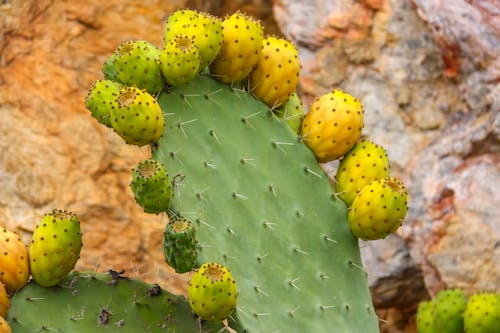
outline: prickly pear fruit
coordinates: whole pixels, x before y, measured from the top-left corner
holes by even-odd
[[[343,157],[338,166],[335,178],[336,182],[335,189],[338,194],[339,198],[345,202],[347,206],[350,206],[356,195],[361,189],[373,180],[381,179],[389,176],[389,161],[386,153],[383,147],[369,141],[362,141],[358,143]]]
[[[116,52],[113,52],[106,60],[102,66],[102,72],[104,75],[105,79],[121,83],[117,76],[117,71],[115,67],[114,62],[118,55]]]
[[[350,228],[354,235],[364,240],[372,240],[381,239],[396,231],[402,223],[406,215],[407,209],[407,192],[403,183],[395,178],[387,177],[386,178],[373,181],[364,187],[355,197],[348,211],[348,219]]]
[[[464,293],[461,289],[453,289],[451,290],[441,290],[436,296],[434,300],[435,305],[434,309],[435,321],[435,325],[439,332],[454,333],[463,333],[463,318],[462,314],[466,307],[467,299]]]
[[[193,273],[188,288],[188,297],[192,310],[202,318],[209,321],[220,321],[228,318],[236,307],[238,292],[236,282],[227,268],[217,263],[206,263]]]
[[[128,86],[136,86],[141,89],[145,89],[149,93],[154,95],[161,91],[165,84],[160,68],[159,61],[160,50],[152,44],[144,40],[138,40],[136,41],[127,41],[119,45],[115,52],[116,55],[113,60],[114,67],[116,71],[116,77],[118,81]]]
[[[165,43],[167,43],[178,35],[182,34],[194,39],[196,45],[199,49],[200,61],[199,72],[204,69],[214,60],[218,53],[222,44],[222,25],[221,20],[206,13],[197,12],[192,10],[181,10],[173,13],[167,20],[165,27]]]
[[[4,317],[4,319],[7,315],[8,310],[10,305],[10,301],[6,290],[3,283],[1,281],[0,284],[0,317]]]
[[[178,273],[184,273],[192,270],[195,268],[197,256],[197,248],[198,246],[195,235],[195,229],[190,221],[184,218],[179,218],[173,220],[166,225],[163,241],[163,250],[166,262]]]
[[[337,159],[347,153],[354,145],[359,138],[364,125],[363,114],[363,109],[360,101],[349,94],[339,90],[333,90],[332,92],[324,95],[313,102],[308,113],[304,116],[301,129],[301,135],[305,143],[314,153],[320,162],[327,162]]]
[[[304,116],[304,109],[301,101],[297,93],[295,92],[290,95],[288,100],[277,109],[274,110],[274,113],[280,118],[281,118],[287,122],[289,126],[295,133],[299,134],[300,130],[301,123]]]
[[[135,197],[136,202],[142,207],[146,213],[151,213],[156,214],[167,211],[170,206],[173,196],[173,189],[165,166],[161,163],[151,159],[147,159],[140,162],[133,170],[133,178],[130,185]]]
[[[300,70],[301,67],[298,56],[298,51],[292,43],[282,38],[268,37],[263,40],[263,46],[260,59],[255,68],[250,74],[249,79],[249,91],[255,96],[266,104],[271,108],[276,108],[286,101],[293,92],[295,92],[298,85]]]
[[[18,234],[3,227],[0,227],[0,283],[4,284],[8,292],[12,293],[26,285],[30,277],[29,260],[28,249],[21,239]]]
[[[416,316],[417,331],[420,333],[440,333],[435,324],[434,308],[435,304],[433,299],[432,301],[426,301],[420,302],[418,308]]]
[[[12,331],[9,324],[8,323],[4,318],[0,316],[0,333],[12,333]]]
[[[127,87],[123,86],[120,90],[119,94],[117,98],[118,107],[110,109],[110,118],[112,127],[127,143],[142,146],[156,142],[162,136],[164,125],[164,119],[162,111],[155,98],[145,91],[140,90],[136,87]]]
[[[495,333],[500,332],[500,294],[488,293],[479,293],[471,296],[468,301],[463,315],[464,317],[464,333]]]
[[[79,257],[82,245],[82,234],[80,228],[80,223],[77,217],[74,213],[64,210],[55,209],[45,215],[35,229],[32,236],[32,240],[29,249],[31,273],[36,283],[44,287],[48,287],[56,285],[66,277],[74,267]]]
[[[173,86],[178,86],[183,85],[190,81],[198,74],[200,63],[199,48],[194,44],[194,40],[185,35],[178,35],[165,44],[165,48],[161,51],[159,59],[162,73],[167,83]]]
[[[110,119],[110,110],[114,108],[118,107],[117,97],[122,86],[120,83],[109,80],[97,80],[91,86],[86,97],[86,106],[94,118],[95,118],[101,123],[108,127],[112,127]]]
[[[261,55],[263,36],[263,30],[259,22],[250,17],[238,12],[223,20],[222,24],[223,32],[223,42],[219,53],[210,66],[210,73],[217,79],[226,83],[231,83],[240,81],[247,77],[259,60]]]

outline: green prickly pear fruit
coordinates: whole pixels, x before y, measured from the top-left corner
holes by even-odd
[[[155,98],[145,91],[143,91],[136,87],[127,87],[123,86],[120,90],[117,100],[118,106],[110,110],[110,118],[113,129],[129,144],[141,146],[154,143],[161,137],[165,123],[162,111]]]
[[[291,94],[288,100],[277,109],[274,110],[274,113],[280,118],[286,121],[291,129],[296,133],[299,134],[302,121],[304,117],[305,112],[301,101],[297,93],[295,92]]]
[[[6,290],[3,283],[1,281],[0,284],[0,317],[4,317],[4,319],[7,315],[8,310],[10,306],[10,301]]]
[[[191,10],[181,10],[175,12],[169,16],[165,26],[165,43],[167,43],[178,35],[182,34],[194,39],[195,45],[199,47],[200,62],[199,71],[205,69],[216,57],[222,45],[222,24],[221,20],[209,14],[198,12]]]
[[[173,86],[178,86],[183,85],[192,80],[198,73],[200,65],[199,48],[194,44],[194,40],[184,35],[178,35],[166,43],[165,47],[160,54],[160,67],[163,75],[167,83]]]
[[[0,333],[12,333],[12,331],[9,324],[8,323],[4,318],[0,316]]]
[[[195,235],[195,229],[190,221],[184,218],[178,218],[167,224],[165,229],[163,243],[163,250],[166,262],[178,273],[184,273],[192,270],[195,268],[197,257],[197,248],[198,246]]]
[[[225,266],[217,263],[206,263],[193,273],[188,288],[188,297],[192,310],[203,319],[210,321],[220,321],[228,318],[236,307],[238,295],[237,285],[230,272]]]
[[[347,206],[350,206],[356,195],[361,189],[372,181],[384,178],[389,176],[389,162],[388,157],[384,148],[370,141],[362,141],[358,143],[343,157],[338,166],[335,178],[336,182],[335,189],[338,194],[339,198],[345,202]]]
[[[173,189],[165,166],[161,163],[151,159],[147,159],[140,162],[133,170],[133,178],[130,185],[137,203],[143,208],[146,213],[158,214],[167,211],[171,204],[173,196]]]
[[[101,123],[108,127],[112,127],[110,119],[110,110],[118,107],[118,103],[116,99],[122,86],[120,83],[109,80],[97,80],[91,86],[86,97],[86,106],[94,118],[95,118]]]
[[[418,308],[416,316],[417,331],[420,333],[441,333],[437,328],[435,324],[435,320],[434,309],[435,303],[432,299],[432,301],[426,301],[420,302]]]
[[[160,68],[159,61],[160,50],[152,44],[144,40],[139,40],[135,41],[127,41],[119,45],[115,51],[115,55],[113,59],[113,64],[116,71],[116,77],[118,81],[128,86],[136,86],[141,89],[145,89],[149,93],[154,95],[160,92],[163,88],[165,84]]]
[[[471,296],[468,301],[463,315],[464,317],[464,333],[496,333],[500,332],[500,294],[490,293],[479,293]]]
[[[255,68],[250,74],[249,79],[249,91],[255,96],[273,109],[278,107],[287,100],[292,93],[295,92],[298,85],[301,65],[300,64],[297,50],[293,44],[285,39],[273,37],[268,37],[263,40],[263,46],[260,59]]]
[[[117,76],[117,71],[115,67],[114,62],[118,55],[116,52],[113,52],[106,60],[103,65],[102,68],[102,72],[104,75],[105,79],[121,83]]]
[[[332,92],[324,95],[313,102],[308,113],[304,116],[301,129],[301,135],[305,143],[314,153],[320,162],[328,162],[339,158],[345,154],[352,148],[359,138],[364,125],[363,114],[363,109],[360,101],[349,94],[339,90],[333,90]]]
[[[453,289],[451,290],[441,290],[436,296],[434,300],[435,305],[434,310],[435,320],[435,324],[439,332],[454,333],[463,333],[463,317],[462,315],[467,303],[467,299],[464,293],[461,289]]]
[[[259,60],[261,55],[262,45],[264,37],[262,28],[259,22],[241,13],[237,12],[224,20],[222,23],[223,33],[223,42],[219,53],[210,66],[210,71],[213,76],[220,81],[227,83],[231,83],[240,81],[247,77]]]
[[[0,283],[3,283],[8,292],[12,293],[25,286],[28,282],[30,275],[28,249],[21,239],[18,234],[1,226],[0,229],[0,249],[1,253],[0,258]]]
[[[402,223],[406,215],[407,209],[407,192],[403,183],[397,179],[392,177],[386,177],[386,178],[373,181],[364,187],[355,197],[348,211],[348,219],[351,230],[355,236],[364,240],[372,240],[381,239],[396,231]]]
[[[41,286],[48,287],[56,285],[66,277],[74,267],[79,258],[82,245],[82,235],[78,218],[74,213],[64,210],[55,209],[45,215],[35,229],[32,236],[32,240],[29,249],[31,273],[35,282]]]

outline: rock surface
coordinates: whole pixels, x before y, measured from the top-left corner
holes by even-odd
[[[18,231],[26,241],[43,214],[53,208],[67,208],[77,213],[82,221],[85,245],[77,268],[101,271],[126,269],[128,275],[139,276],[176,292],[184,292],[186,275],[176,275],[164,262],[160,247],[165,217],[146,214],[135,204],[129,185],[132,168],[150,152],[126,145],[113,131],[98,124],[85,109],[84,100],[87,89],[95,79],[101,78],[100,66],[118,44],[128,39],[146,39],[157,45],[162,45],[163,22],[173,10],[187,6],[209,11],[220,16],[238,9],[261,18],[268,34],[284,34],[297,44],[303,65],[300,92],[307,105],[316,97],[339,86],[362,100],[366,111],[365,137],[386,147],[390,158],[392,174],[404,180],[410,192],[410,212],[398,234],[381,241],[361,243],[363,259],[381,322],[381,332],[415,332],[413,317],[418,301],[434,295],[443,287],[461,287],[469,294],[476,290],[500,290],[500,197],[496,194],[500,181],[500,6],[497,1],[379,0],[274,0],[272,7],[267,0],[240,1],[156,0],[147,2],[134,0],[87,1],[83,3],[46,0],[1,1],[0,9],[0,223]],[[336,163],[329,163],[325,169],[335,173]]]

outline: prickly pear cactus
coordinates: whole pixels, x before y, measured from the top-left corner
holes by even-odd
[[[188,302],[181,296],[177,296],[164,291],[157,285],[152,285],[122,276],[119,272],[110,271],[111,274],[97,274],[90,272],[73,273],[64,280],[60,285],[55,287],[45,288],[33,283],[22,289],[12,300],[11,307],[7,318],[13,331],[17,333],[52,332],[146,332],[154,333],[179,332],[193,333],[204,332],[209,328],[213,331],[218,331],[223,325],[212,323],[210,327],[203,325],[192,316]]]
[[[200,76],[185,86],[170,89],[159,96],[158,101],[164,112],[166,125],[164,134],[154,147],[153,158],[165,164],[171,175],[178,175],[172,209],[193,222],[197,228],[197,237],[202,247],[202,262],[219,262],[229,268],[238,284],[239,294],[238,305],[228,323],[241,332],[378,332],[378,322],[369,293],[365,272],[362,268],[357,240],[349,230],[346,207],[335,195],[327,175],[320,167],[315,157],[285,122],[275,117],[269,108],[246,92],[234,89],[207,76]]]

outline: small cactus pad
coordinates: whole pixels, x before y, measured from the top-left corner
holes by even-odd
[[[222,44],[222,25],[221,20],[206,13],[197,12],[192,10],[181,10],[175,12],[169,16],[165,26],[165,43],[167,43],[178,35],[182,34],[194,39],[195,44],[199,48],[200,62],[199,70],[202,71],[214,60],[218,53]]]
[[[465,333],[495,333],[500,332],[500,294],[490,293],[479,293],[471,296],[468,301],[463,315],[464,317],[464,329]]]
[[[141,146],[154,143],[161,137],[164,126],[164,120],[162,112],[155,98],[145,91],[140,90],[136,87],[122,87],[117,98],[118,107],[111,109],[110,118],[112,126],[116,133],[120,135],[127,143]]]
[[[268,37],[263,40],[263,46],[260,59],[255,68],[250,74],[249,79],[249,91],[259,99],[272,108],[278,107],[287,100],[292,93],[295,92],[299,81],[300,68],[301,68],[298,56],[298,51],[292,43],[282,38]]]
[[[0,282],[0,317],[6,317],[10,304],[10,300],[9,300],[7,292],[2,282]]]
[[[6,320],[2,317],[0,315],[0,333],[12,333],[12,331],[10,326]]]
[[[320,162],[328,162],[340,158],[352,148],[359,138],[364,125],[363,114],[363,109],[360,101],[349,94],[339,90],[333,90],[332,92],[321,96],[311,106],[309,111],[305,116],[302,123],[301,131],[301,135],[305,143],[315,154]]]
[[[122,85],[117,82],[109,80],[96,80],[89,90],[86,99],[86,106],[94,118],[96,118],[99,122],[108,127],[112,127],[110,119],[110,110],[118,107],[117,97],[118,97]]]
[[[162,73],[167,83],[173,86],[178,86],[183,85],[190,81],[198,74],[200,63],[199,48],[194,44],[194,39],[184,35],[177,35],[166,44],[164,49],[161,51],[159,59]]]
[[[126,85],[130,86],[134,85],[141,89],[144,89],[151,94],[155,95],[162,90],[165,84],[159,65],[159,60],[160,50],[152,44],[144,40],[139,40],[135,41],[127,41],[119,45],[115,52],[116,56],[112,59],[116,73],[116,77],[118,81]]]
[[[342,159],[339,164],[335,177],[336,183],[335,189],[341,199],[345,202],[347,206],[350,206],[356,195],[360,192],[363,187],[367,185],[372,181],[384,178],[389,176],[389,160],[384,148],[369,141],[361,141],[356,144]]]
[[[30,276],[29,261],[28,249],[21,239],[18,234],[1,226],[0,228],[0,283],[4,284],[8,292],[11,293],[26,285]]]
[[[230,272],[226,267],[217,263],[206,263],[193,273],[188,288],[188,297],[192,310],[202,318],[209,321],[220,321],[228,318],[236,307],[238,295],[237,285]]]
[[[32,236],[32,240],[29,249],[30,263],[31,273],[35,282],[44,287],[54,286],[65,278],[74,267],[79,258],[82,245],[82,237],[79,220],[75,214],[68,211],[55,209],[45,215],[35,229]]]
[[[273,110],[276,115],[280,118],[287,122],[289,126],[295,133],[299,134],[303,118],[305,114],[303,106],[298,94],[295,91],[288,99],[287,101],[278,108]]]
[[[435,324],[435,320],[434,309],[435,304],[433,300],[431,301],[424,301],[420,302],[418,308],[416,316],[416,321],[417,329],[418,333],[442,333],[437,328]]]
[[[238,285],[239,295],[237,308],[227,322],[239,332],[323,332],[334,327],[340,332],[378,332],[378,322],[370,296],[365,273],[362,268],[357,240],[350,232],[344,203],[336,199],[327,174],[322,170],[313,154],[299,139],[295,133],[264,104],[249,94],[204,75],[200,75],[184,86],[170,89],[159,96],[159,104],[164,109],[167,122],[164,135],[153,150],[153,158],[165,164],[171,174],[179,175],[171,209],[193,222],[200,247],[199,262],[218,262],[229,268]]]
[[[17,333],[52,332],[77,333],[95,332],[100,333],[186,333],[217,332],[222,328],[221,324],[215,323],[211,324],[201,323],[193,317],[189,304],[184,297],[171,294],[156,284],[148,284],[142,281],[126,277],[115,271],[110,270],[108,274],[98,274],[94,272],[73,272],[57,286],[46,288],[31,283],[20,291],[12,298],[8,319],[13,331]]]
[[[450,290],[441,290],[436,296],[434,300],[435,306],[434,308],[435,324],[439,332],[454,333],[462,333],[464,328],[463,321],[463,311],[465,310],[467,299],[464,293],[461,289],[452,289]]]
[[[149,159],[140,162],[133,170],[133,178],[130,185],[137,203],[143,208],[146,213],[156,214],[167,211],[170,206],[173,195],[172,185],[165,167],[162,163]]]
[[[408,195],[403,183],[395,178],[389,177],[382,179],[373,181],[364,187],[356,196],[349,209],[348,215],[349,225],[354,235],[364,240],[372,240],[381,239],[396,231],[402,223],[406,215],[407,209],[407,197]]]
[[[174,268],[177,273],[184,273],[193,270],[196,264],[198,244],[196,240],[195,229],[190,221],[184,218],[178,218],[167,224],[165,229],[163,241],[163,252],[167,263]]]
[[[260,59],[263,39],[264,39],[262,27],[258,21],[241,13],[236,13],[226,18],[222,23],[223,33],[223,41],[221,49],[218,55],[210,66],[210,73],[217,79],[223,82],[230,83],[241,81],[248,76],[248,75]]]

